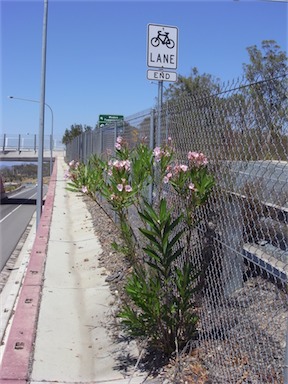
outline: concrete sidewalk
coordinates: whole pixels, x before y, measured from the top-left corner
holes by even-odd
[[[35,383],[120,383],[134,384],[143,382],[147,375],[139,372],[132,366],[125,372],[121,371],[121,362],[131,356],[137,361],[139,353],[135,343],[117,342],[110,337],[108,324],[113,322],[113,311],[115,300],[105,280],[107,273],[98,263],[98,258],[102,251],[100,243],[94,233],[91,217],[81,196],[67,190],[64,176],[67,166],[62,158],[58,157],[51,179],[44,209],[34,244],[34,256],[29,263],[5,345],[0,371],[1,384],[28,382]]]

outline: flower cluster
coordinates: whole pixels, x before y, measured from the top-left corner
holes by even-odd
[[[188,171],[188,166],[184,164],[178,164],[173,166],[169,165],[166,167],[167,174],[164,176],[163,181],[165,184],[169,183],[170,179],[177,177],[181,172],[185,172],[184,173]]]
[[[80,163],[77,161],[73,160],[68,163],[69,167],[66,171],[63,178],[73,180],[76,178],[75,171],[77,171],[79,167]]]
[[[73,160],[69,162],[69,168],[72,169],[78,169],[79,165],[79,164],[78,160],[77,162],[74,160]]]
[[[132,192],[132,187],[128,184],[129,185],[125,184],[127,185],[123,184],[117,184],[117,188],[119,192],[125,191],[126,192]]]
[[[169,157],[171,156],[171,152],[167,148],[155,147],[153,151],[153,154],[156,162],[160,162],[163,157]]]
[[[122,149],[123,139],[121,136],[118,136],[116,140],[115,147],[116,149],[120,151]]]
[[[203,171],[208,163],[207,157],[203,153],[199,152],[189,151],[187,157],[188,161],[188,165],[184,164],[175,164],[173,167],[170,163],[166,168],[166,171],[163,178],[163,183],[166,184],[170,183],[177,192],[181,194],[187,194],[188,192],[187,199],[190,191],[197,194],[198,188],[195,186],[199,184],[199,174],[201,168]]]
[[[207,165],[208,163],[207,157],[202,153],[197,152],[193,152],[189,151],[187,156],[189,161],[190,161],[192,165],[199,167]]]
[[[116,190],[110,194],[110,201],[116,201],[120,202],[124,200],[122,199],[125,199],[125,192],[128,193],[132,192],[132,188],[131,185],[127,184],[127,180],[125,179],[121,179],[121,183],[118,183],[116,186]],[[119,191],[120,193],[120,194],[118,193]],[[117,194],[116,192],[117,189]]]
[[[109,168],[108,173],[109,176],[112,176],[113,172],[113,168],[117,170],[118,171],[124,170],[126,171],[130,171],[131,165],[130,161],[128,160],[113,160],[115,161],[109,160],[108,164]]]

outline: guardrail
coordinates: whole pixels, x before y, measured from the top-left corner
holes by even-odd
[[[9,151],[32,151],[37,152],[38,148],[38,135],[34,134],[30,135],[31,134],[9,134],[3,133],[5,134],[0,135],[0,151],[4,152]],[[62,144],[61,139],[53,137],[53,141],[51,135],[44,135],[44,150],[48,151],[49,150],[54,149],[52,150],[64,149],[64,145]]]

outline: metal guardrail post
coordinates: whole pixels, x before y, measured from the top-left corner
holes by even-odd
[[[6,135],[4,132],[3,139],[3,153],[5,150],[6,139]]]
[[[21,134],[19,134],[18,137],[18,151],[20,154],[21,144]]]

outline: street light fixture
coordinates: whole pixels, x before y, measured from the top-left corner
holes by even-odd
[[[53,128],[54,120],[53,111],[51,107],[46,103],[44,103],[46,107],[48,107],[51,113],[51,120],[52,124],[51,127],[50,146],[50,177],[52,173],[53,163]],[[15,99],[29,102],[40,103],[40,101],[29,99],[16,97],[12,96],[8,96],[8,98],[13,99]]]

